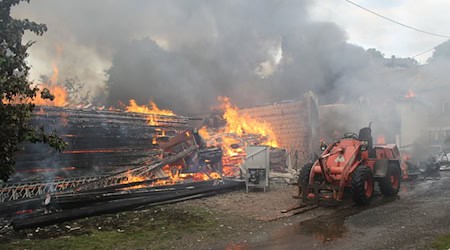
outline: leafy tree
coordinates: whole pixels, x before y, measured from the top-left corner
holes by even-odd
[[[27,19],[19,20],[12,18],[10,14],[12,7],[23,1],[29,2],[29,0],[2,0],[0,3],[0,94],[1,92],[0,104],[0,179],[6,181],[12,173],[14,164],[13,154],[19,150],[18,144],[25,141],[46,143],[58,150],[62,150],[66,145],[55,133],[46,134],[43,127],[39,128],[32,128],[29,124],[34,106],[31,101],[36,97],[39,90],[31,85],[27,78],[30,67],[26,64],[25,60],[28,55],[27,50],[34,42],[28,42],[22,45],[22,37],[25,31],[30,31],[38,35],[42,35],[48,28],[43,24],[38,24]],[[40,93],[42,98],[53,100],[54,96],[47,89],[43,89]]]
[[[70,78],[66,78],[64,82],[64,87],[68,94],[69,100],[75,104],[79,105],[80,104],[87,105],[90,101],[90,90],[85,91],[85,83],[80,81],[78,77],[74,77]]]
[[[384,54],[378,50],[374,48],[371,48],[367,49],[367,53],[368,52],[374,57],[372,58],[381,59],[385,59],[384,56]]]
[[[410,68],[419,65],[419,63],[413,58],[407,57],[409,58],[403,58],[395,57],[393,54],[390,59],[386,62],[385,61],[385,66],[391,67],[395,67]]]

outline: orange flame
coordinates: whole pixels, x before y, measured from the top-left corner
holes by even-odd
[[[223,117],[227,122],[225,130],[226,133],[233,133],[242,136],[245,134],[254,134],[261,135],[267,137],[267,141],[262,144],[274,147],[278,146],[275,134],[271,128],[267,123],[256,120],[245,114],[239,113],[239,109],[231,104],[229,97],[218,97],[218,99],[221,103],[220,106],[224,113]]]
[[[222,177],[218,173],[214,172],[208,173],[199,172],[193,173],[182,173],[182,166],[175,166],[165,165],[162,169],[165,174],[169,177],[168,179],[160,180],[155,181],[148,185],[143,184],[130,187],[123,189],[125,190],[141,188],[148,187],[167,185],[171,185],[187,181],[194,182],[211,180],[215,179],[219,179]],[[135,182],[139,182],[147,180],[147,178],[140,176],[133,176],[129,170],[127,173],[127,179],[120,184],[125,184]]]
[[[58,61],[62,53],[63,49],[62,44],[55,44],[56,56],[53,61],[51,65],[52,69],[52,74],[47,83],[41,85],[40,91],[41,90],[46,87],[54,97],[55,96],[54,100],[52,101],[48,99],[42,99],[39,92],[33,101],[34,104],[44,106],[59,106],[59,107],[63,106],[67,103],[68,95],[66,91],[62,86],[58,85],[59,71],[56,61]]]
[[[199,131],[199,133],[207,142],[208,146],[219,146],[222,148],[223,158],[222,157],[223,173],[226,176],[235,176],[239,174],[239,167],[243,162],[246,156],[245,147],[252,144],[265,145],[273,147],[277,147],[277,142],[275,134],[269,125],[263,121],[259,121],[239,111],[239,109],[231,104],[229,98],[225,97],[219,97],[220,105],[221,108],[224,112],[223,117],[227,122],[226,127],[222,130],[213,130],[209,131],[206,127],[202,127]]]
[[[51,77],[47,83],[42,83],[37,85],[38,90],[35,97],[32,99],[26,99],[23,101],[19,101],[19,97],[15,100],[10,102],[16,104],[19,103],[33,103],[39,106],[56,106],[60,107],[65,106],[67,102],[68,96],[67,92],[63,86],[57,85],[57,81],[59,73],[59,71],[55,63],[52,63],[53,73]],[[54,100],[46,99],[41,98],[41,94],[40,93],[44,88],[48,89],[53,96],[54,96]],[[33,84],[32,87],[37,86]],[[5,99],[4,102],[8,102]]]
[[[157,106],[155,102],[151,101],[149,102],[149,106],[143,105],[138,105],[134,99],[131,99],[129,102],[130,105],[125,107],[125,108],[127,112],[146,113],[144,114],[159,115],[174,116],[176,115],[173,111],[165,109],[161,109]]]
[[[129,169],[127,172],[127,179],[119,184],[126,184],[136,182],[141,182],[146,180],[146,178],[141,176],[136,176],[132,175],[131,171]],[[142,184],[143,185],[139,185],[128,188],[124,188],[127,189],[133,189],[142,188],[146,186]]]
[[[36,105],[41,106],[56,106],[60,107],[64,106],[67,102],[68,95],[66,91],[62,86],[56,85],[45,85],[45,84],[40,86],[40,89],[47,88],[50,92],[55,97],[53,101],[46,99],[41,98],[40,92],[39,94],[38,92],[35,98],[34,98],[32,102]]]
[[[416,96],[416,95],[414,91],[410,89],[409,89],[406,95],[405,94],[405,98],[409,99],[417,97]]]
[[[138,105],[134,99],[131,99],[129,102],[130,105],[125,107],[126,112],[131,112],[149,114],[148,118],[147,116],[147,121],[149,125],[153,126],[157,126],[159,121],[164,121],[164,118],[158,118],[157,122],[155,115],[175,116],[176,115],[173,111],[166,109],[161,109],[157,106],[155,102],[151,101],[149,102],[149,106],[143,105]]]
[[[34,99],[33,101],[35,105],[44,106],[58,106],[60,107],[65,105],[66,104],[68,95],[66,91],[62,86],[58,85],[57,84],[59,74],[59,70],[56,64],[53,61],[52,66],[53,72],[47,84],[42,84],[40,89],[47,88],[50,92],[51,94],[55,96],[54,100],[52,101],[48,99],[42,99],[39,93],[37,95]],[[57,47],[57,51],[58,55],[62,52],[62,48]]]
[[[383,135],[379,135],[376,140],[376,143],[379,144],[386,144],[385,141],[385,136]]]
[[[206,140],[210,139],[211,136],[209,134],[206,127],[204,125],[198,132],[201,137]]]

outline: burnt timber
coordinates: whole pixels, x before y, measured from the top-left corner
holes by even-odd
[[[157,144],[154,144],[155,140],[162,141],[188,128],[188,120],[193,118],[174,116],[151,115],[152,119],[158,125],[150,125],[148,121],[149,115],[145,114],[116,111],[102,110],[73,109],[56,107],[36,107],[31,124],[37,127],[44,126],[47,132],[55,131],[68,143],[68,147],[61,153],[56,152],[48,146],[41,144],[22,144],[23,150],[15,156],[16,166],[16,174],[12,176],[11,181],[33,180],[44,176],[48,179],[93,175],[103,175],[143,165],[153,161],[159,153]]]
[[[117,212],[129,209],[137,208],[141,206],[154,206],[177,202],[189,199],[193,199],[210,196],[221,193],[244,187],[244,182],[228,181],[223,182],[210,181],[202,182],[188,184],[176,185],[170,187],[171,190],[163,191],[165,190],[157,191],[149,189],[134,196],[130,194],[118,196],[116,199],[110,199],[106,201],[98,202],[102,199],[88,201],[80,207],[79,200],[70,202],[64,204],[64,199],[56,203],[56,206],[61,206],[66,208],[64,211],[50,214],[34,214],[26,216],[18,217],[13,220],[13,225],[15,229],[19,229],[47,225],[60,222],[107,213]],[[133,192],[139,192],[138,189]]]
[[[188,128],[188,118],[175,116],[152,116],[150,124],[148,114],[127,113],[115,111],[85,110],[45,107],[41,107],[35,114],[31,123],[36,126],[43,126],[50,131],[55,131],[66,139],[69,145],[61,154],[54,152],[47,146],[40,144],[24,144],[22,152],[16,155],[17,173],[13,179],[25,180],[21,182],[8,181],[0,186],[0,196],[2,204],[0,215],[14,219],[15,228],[20,228],[48,224],[102,213],[119,211],[146,205],[158,205],[207,196],[242,187],[242,182],[212,178],[208,173],[222,174],[222,152],[220,148],[208,147],[194,130]],[[185,173],[195,173],[202,172],[208,176],[209,180],[187,180],[180,183],[170,182],[169,173],[163,171],[163,166],[182,166]],[[50,194],[52,207],[58,209],[49,215],[43,205],[45,194]],[[158,186],[159,180],[170,185]],[[137,181],[129,177],[141,177]]]

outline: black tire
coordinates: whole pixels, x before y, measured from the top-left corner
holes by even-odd
[[[374,187],[374,180],[372,172],[370,168],[366,166],[358,166],[352,174],[352,187],[353,201],[358,205],[365,205],[369,204],[373,195]]]
[[[304,185],[308,185],[309,181],[310,173],[313,166],[313,163],[307,163],[309,164],[305,164],[301,170],[299,176],[299,181],[298,179],[300,194],[302,191],[302,186]]]
[[[400,189],[401,179],[401,170],[399,166],[397,164],[393,163],[389,163],[386,175],[385,177],[379,180],[379,185],[381,193],[385,196],[393,196],[397,195]]]

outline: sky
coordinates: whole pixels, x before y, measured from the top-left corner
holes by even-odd
[[[437,37],[411,30],[388,21],[363,10],[343,0],[320,0],[311,5],[310,14],[312,20],[335,22],[338,26],[346,31],[348,38],[348,42],[359,45],[365,48],[375,48],[383,52],[387,58],[393,55],[401,57],[412,57],[433,48],[446,40],[445,38]],[[450,36],[450,17],[447,13],[450,8],[450,1],[446,0],[434,0],[430,1],[416,0],[352,0],[356,3],[377,13],[404,24],[430,32]],[[416,58],[421,64],[426,63],[426,61],[432,54],[432,50],[430,52]]]

